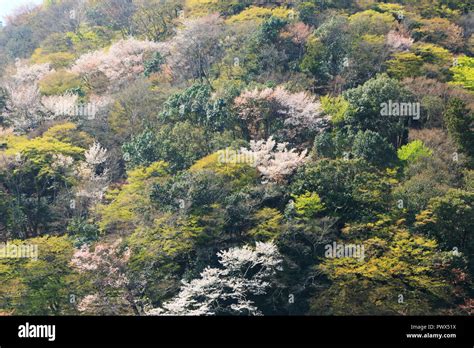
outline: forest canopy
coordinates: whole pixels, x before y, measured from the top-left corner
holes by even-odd
[[[8,16],[0,31],[0,315],[472,315],[474,310],[474,132],[474,22],[472,1],[464,0],[359,0],[243,1],[204,0],[45,0],[41,5],[23,7]]]

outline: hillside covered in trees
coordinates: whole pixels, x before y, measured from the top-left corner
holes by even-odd
[[[409,315],[428,314],[469,315],[474,313],[474,146],[473,123],[474,89],[474,17],[471,0],[327,0],[275,1],[239,0],[45,0],[42,5],[22,7],[10,15],[0,31],[0,315]]]

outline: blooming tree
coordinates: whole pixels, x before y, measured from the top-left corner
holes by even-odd
[[[87,278],[92,280],[95,292],[84,296],[78,304],[77,309],[86,314],[120,314],[127,313],[133,305],[133,296],[128,292],[127,287],[129,281],[125,273],[125,268],[130,256],[130,250],[120,251],[121,238],[113,242],[105,242],[96,244],[93,248],[87,245],[83,245],[81,249],[76,249],[71,260],[71,265],[81,273],[87,276]]]
[[[218,14],[214,14],[199,18],[190,20],[183,21],[184,28],[178,31],[177,35],[168,43],[166,53],[167,59],[174,76],[186,79],[191,78],[203,80],[209,79],[209,72],[212,65],[220,56],[222,49],[220,42],[223,34],[223,21]]]
[[[101,147],[100,143],[95,142],[85,154],[86,163],[90,164],[91,165],[96,165],[101,164],[105,162],[107,158],[107,150]]]
[[[287,26],[281,35],[284,38],[288,37],[291,38],[292,42],[293,42],[298,45],[304,44],[308,41],[307,40],[313,31],[312,27],[302,22],[296,22],[298,23],[293,23]]]
[[[164,304],[162,308],[155,308],[147,311],[147,315],[201,315],[234,314],[261,315],[261,314],[251,297],[265,294],[271,285],[271,278],[281,267],[282,260],[276,246],[271,242],[265,243],[257,242],[254,249],[247,245],[239,248],[233,248],[218,253],[219,262],[223,268],[206,268],[201,274],[201,278],[187,282],[183,281],[183,285],[179,294],[172,300]]]
[[[61,170],[65,171],[69,171],[72,167],[74,163],[74,159],[72,157],[63,155],[63,154],[58,153],[60,154],[54,154],[53,157],[53,161],[51,165],[52,168],[58,171]]]
[[[35,113],[41,111],[40,94],[38,86],[33,83],[31,84],[23,84],[11,85],[7,87],[7,92],[8,90],[10,96],[8,108],[23,118],[11,119],[15,122],[16,121],[21,123],[23,122],[27,122],[27,116],[36,117]],[[32,123],[33,119],[30,120]]]
[[[76,197],[82,197],[88,199],[92,205],[93,205],[101,201],[108,186],[108,168],[102,168],[107,159],[107,150],[103,148],[100,144],[96,142],[85,153],[85,161],[80,164],[77,173],[79,180],[79,182],[76,193]]]
[[[109,89],[113,90],[117,90],[143,73],[144,69],[144,59],[147,52],[157,51],[162,45],[149,41],[142,41],[132,38],[125,40],[121,40],[115,43],[107,50],[100,50],[84,54],[77,60],[71,69],[72,72],[80,75],[87,79],[99,73],[104,74],[109,81]]]
[[[276,182],[282,182],[298,168],[298,167],[306,161],[307,149],[298,154],[295,149],[287,150],[287,143],[277,143],[271,136],[268,140],[250,141],[250,150],[242,147],[241,151],[244,155],[254,159],[258,171],[268,180]]]
[[[304,92],[294,93],[289,92],[283,86],[279,86],[273,89],[271,88],[249,90],[245,91],[238,97],[234,101],[239,117],[244,123],[251,137],[255,139],[261,137],[267,138],[272,134],[279,132],[285,137],[289,139],[294,139],[297,135],[303,131],[315,132],[321,130],[327,125],[329,118],[324,116],[320,102],[315,100],[312,96]]]
[[[10,77],[5,85],[5,88],[9,96],[7,104],[7,116],[16,128],[23,129],[28,129],[37,125],[44,117],[44,109],[41,103],[41,99],[38,82],[44,76],[51,72],[49,64],[40,64],[28,65],[19,60],[15,64],[16,70],[15,74]]]
[[[18,60],[15,64],[16,69],[16,73],[11,77],[17,82],[22,83],[33,83],[39,81],[43,77],[50,73],[51,69],[49,63],[28,65],[20,60]]]
[[[395,31],[396,30],[392,30],[387,34],[386,41],[387,45],[395,50],[399,50],[403,51],[407,50],[413,45],[414,41],[414,39],[412,39],[408,33],[399,30]]]
[[[41,101],[42,105],[50,112],[51,112],[54,118],[60,116],[69,116],[74,114],[74,110],[77,104],[78,98],[77,94],[67,93],[62,95],[42,96]]]

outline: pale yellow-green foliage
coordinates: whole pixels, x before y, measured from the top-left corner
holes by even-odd
[[[249,231],[249,235],[257,240],[264,241],[273,240],[283,231],[284,227],[282,224],[283,220],[283,215],[276,209],[267,207],[260,210],[254,214],[253,219],[257,225]]]
[[[112,42],[112,41],[120,39],[120,35],[117,33],[108,32],[107,28],[101,27],[90,27],[86,25],[82,24],[75,32],[67,32],[65,35],[68,40],[72,43],[72,48],[75,53],[79,55],[85,53],[109,46]]]
[[[78,126],[70,121],[65,123],[57,124],[48,129],[43,135],[44,138],[51,138],[83,148],[89,148],[94,142],[93,138],[83,131],[78,130]]]
[[[324,209],[324,205],[321,201],[321,199],[317,193],[313,192],[307,192],[298,196],[294,196],[294,206],[296,214],[300,217],[305,218],[310,218],[314,217]]]
[[[251,6],[240,13],[231,17],[226,21],[229,23],[233,23],[246,21],[250,21],[261,22],[268,18],[273,17],[283,18],[288,19],[295,15],[294,10],[288,9],[283,7],[269,8]]]
[[[40,92],[44,95],[60,95],[66,92],[71,89],[80,87],[82,83],[80,77],[75,74],[65,70],[60,70],[51,73],[47,75],[39,81],[39,86]]]
[[[442,47],[434,44],[426,43],[418,43],[413,45],[411,49],[416,55],[420,57],[426,62],[433,63],[441,65],[446,64],[451,64],[453,60],[453,56],[450,51]]]
[[[465,56],[457,57],[457,64],[450,69],[454,75],[453,84],[461,86],[469,91],[474,92],[474,58],[469,57]]]
[[[422,157],[430,157],[432,154],[432,150],[425,146],[421,140],[415,140],[398,149],[397,154],[400,160],[409,162],[413,162]]]
[[[31,139],[25,136],[8,136],[5,140],[7,144],[7,148],[4,152],[4,154],[9,155],[24,154],[31,155],[35,158],[42,155],[49,154],[60,154],[70,156],[74,158],[79,158],[83,153],[85,149],[48,137],[39,137]]]
[[[30,59],[32,63],[37,64],[51,63],[52,68],[56,69],[68,67],[72,63],[76,57],[72,53],[66,52],[44,53],[42,48],[37,48],[32,55]]]
[[[203,16],[217,11],[218,9],[219,0],[185,0],[185,10],[188,16],[197,17]]]
[[[63,298],[68,299],[70,291],[68,282],[72,281],[69,263],[73,254],[73,246],[68,236],[44,236],[23,240],[10,240],[9,245],[15,245],[21,248],[26,246],[35,247],[37,251],[37,257],[32,257],[0,258],[0,297],[1,301],[0,313],[34,315],[46,313],[45,308],[50,301],[49,313],[53,314],[55,310],[53,304],[58,297],[58,292]],[[68,302],[64,300],[63,304]]]
[[[401,14],[405,15],[405,8],[403,5],[391,3],[377,3],[374,7],[380,11],[385,13],[396,14],[396,15]]]
[[[401,79],[405,77],[413,77],[421,75],[421,68],[423,64],[423,59],[415,54],[411,52],[400,52],[395,54],[394,54],[392,59],[386,62],[387,66],[387,70],[391,76],[396,78]]]
[[[332,97],[328,95],[322,97],[320,99],[323,110],[327,115],[331,116],[331,121],[333,124],[337,124],[341,123],[344,119],[346,113],[349,109],[350,105],[344,98],[343,96]]]
[[[205,170],[210,170],[229,179],[230,183],[238,185],[238,186],[253,182],[258,176],[256,169],[254,168],[248,163],[227,162],[224,160],[225,156],[225,150],[220,150],[197,161],[189,170],[191,172],[197,172]],[[227,151],[236,151],[230,149]]]
[[[351,239],[351,244],[364,246],[364,261],[354,257],[342,257],[326,258],[318,268],[332,280],[332,287],[326,291],[321,298],[314,299],[315,308],[322,308],[329,302],[334,314],[346,312],[351,314],[372,313],[419,313],[427,310],[431,307],[430,298],[440,298],[447,300],[452,296],[449,286],[443,278],[436,265],[441,256],[436,241],[420,235],[412,234],[402,226],[396,226],[382,227],[387,224],[384,221],[381,225],[371,227],[371,237],[364,240]],[[366,295],[356,307],[348,307],[362,292]],[[396,301],[401,293],[405,297],[403,302]],[[364,226],[360,226],[362,233],[368,232]],[[373,236],[374,232],[382,237]],[[429,296],[420,296],[420,294],[429,294]],[[346,244],[343,240],[338,244]]]
[[[140,167],[128,172],[127,182],[120,187],[110,189],[106,194],[106,200],[110,203],[106,204],[102,204],[98,206],[98,214],[102,217],[99,226],[102,230],[107,230],[116,227],[123,227],[132,224],[139,216],[138,209],[146,209],[151,205],[150,198],[152,184],[164,181],[167,176],[167,170],[168,164],[162,161],[154,163],[147,167]]]
[[[359,12],[349,17],[350,26],[353,33],[360,36],[367,34],[379,35],[383,35],[389,32],[393,28],[395,24],[395,20],[392,14],[388,13],[382,13],[372,10],[367,10],[362,12]]]
[[[139,227],[129,238],[128,243],[135,251],[133,256],[132,263],[141,262],[151,259],[158,259],[162,257],[166,259],[173,257],[191,249],[194,243],[193,239],[201,234],[203,230],[194,219],[178,220],[171,224],[172,216],[166,213],[163,217],[157,218],[154,222],[153,228]]]
[[[383,44],[385,41],[385,36],[383,35],[376,35],[370,34],[366,34],[361,37],[361,39],[364,41],[371,44]]]

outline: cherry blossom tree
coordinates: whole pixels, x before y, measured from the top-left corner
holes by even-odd
[[[44,109],[41,103],[41,97],[38,85],[38,81],[47,74],[51,72],[49,64],[40,64],[28,65],[19,60],[15,64],[16,72],[8,78],[5,88],[9,96],[7,103],[7,117],[13,125],[16,128],[25,130],[34,127],[44,119]]]
[[[69,93],[65,93],[67,94],[60,95],[44,96],[41,98],[41,102],[45,109],[52,113],[53,118],[61,116],[69,116],[73,115],[79,97],[75,94]]]
[[[10,96],[9,102],[7,107],[11,112],[9,118],[17,128],[29,128],[37,124],[42,117],[40,114],[43,111],[41,103],[41,98],[39,89],[36,84],[32,83],[33,84],[25,84],[11,85],[6,88]]]
[[[108,80],[110,90],[114,91],[119,89],[142,74],[144,70],[145,53],[156,51],[163,45],[149,41],[142,41],[132,38],[125,40],[121,40],[115,43],[107,50],[100,50],[84,54],[77,60],[71,69],[71,71],[84,77],[87,81],[99,73],[103,73]]]
[[[252,297],[266,294],[271,285],[271,280],[277,271],[281,270],[282,259],[275,245],[271,242],[265,243],[257,242],[255,248],[246,245],[239,248],[233,248],[218,253],[219,261],[222,268],[207,268],[201,273],[201,277],[190,282],[183,281],[183,285],[178,295],[169,302],[164,303],[163,308],[155,308],[147,311],[147,315],[188,315],[192,316],[201,315],[233,314],[242,315],[262,315],[252,299]]]
[[[101,201],[106,190],[109,182],[108,169],[103,167],[107,159],[107,150],[103,148],[100,144],[96,142],[85,152],[85,161],[80,164],[77,172],[77,176],[79,179],[79,183],[76,189],[76,197],[85,199],[89,205],[95,205]]]
[[[207,16],[195,19],[183,21],[184,28],[179,30],[176,36],[168,43],[166,55],[168,64],[169,64],[174,76],[189,79],[208,80],[211,67],[213,63],[217,61],[222,52],[221,41],[223,34],[223,21],[218,14],[213,14]]]
[[[280,36],[285,37],[289,37],[296,44],[300,45],[306,43],[307,40],[312,33],[313,29],[312,27],[302,22],[296,22],[298,23],[293,23],[287,26]]]
[[[305,44],[312,33],[314,28],[302,22],[298,22],[296,23],[292,23],[286,26],[280,35],[284,39],[289,39],[297,46],[299,58],[303,56],[305,48]]]
[[[244,91],[234,102],[239,116],[243,123],[251,138],[255,139],[262,138],[267,138],[273,134],[278,134],[289,140],[294,140],[301,132],[317,132],[326,127],[329,118],[324,116],[320,102],[315,100],[312,96],[305,92],[291,93],[281,86],[274,88],[257,89]]]
[[[15,62],[16,72],[12,77],[15,81],[22,84],[25,83],[37,82],[43,77],[50,73],[51,71],[49,63],[28,65],[23,61],[19,60]]]
[[[271,136],[268,140],[250,141],[250,150],[242,147],[241,151],[244,156],[254,159],[255,166],[265,179],[276,182],[284,182],[299,166],[305,162],[307,154],[307,150],[305,150],[300,153],[296,152],[296,149],[287,150],[287,143],[277,143]]]
[[[399,30],[395,31],[396,30],[392,30],[387,34],[386,41],[387,45],[393,49],[403,51],[407,50],[413,45],[414,41],[407,32]]]
[[[99,243],[92,247],[84,244],[81,249],[76,249],[71,260],[71,265],[88,279],[91,280],[94,292],[83,297],[78,304],[77,309],[84,314],[102,314],[107,315],[128,314],[136,310],[132,294],[128,290],[129,281],[125,273],[125,268],[130,256],[129,248],[123,251],[120,248],[122,240],[118,239],[112,242],[105,242]]]

